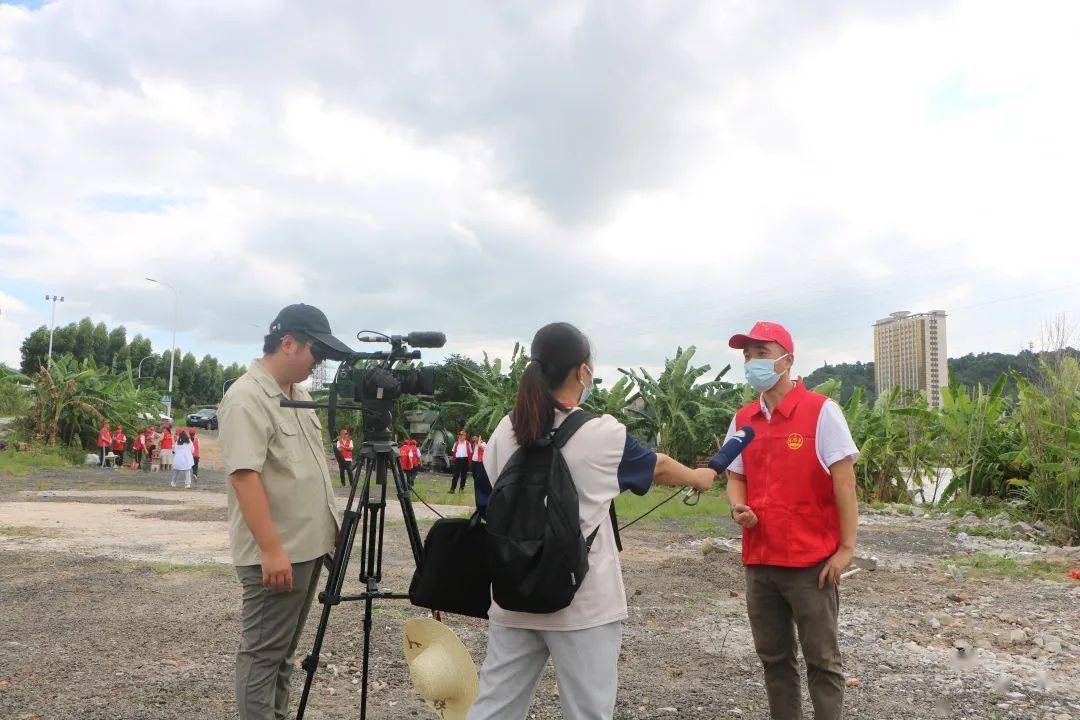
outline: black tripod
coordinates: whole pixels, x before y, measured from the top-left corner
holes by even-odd
[[[366,709],[373,605],[376,600],[391,600],[408,599],[409,595],[381,589],[384,527],[388,479],[392,479],[400,505],[415,564],[419,566],[422,556],[422,541],[391,433],[369,431],[358,453],[358,460],[350,470],[350,493],[337,539],[336,548],[324,589],[318,596],[323,607],[312,650],[301,663],[306,675],[296,719],[303,719],[332,608],[341,602],[364,601],[364,629],[360,715],[361,720],[366,719]],[[342,587],[358,530],[360,537],[360,554],[363,562],[359,577],[365,589],[357,595],[342,595]],[[283,405],[302,407],[321,407],[314,403],[281,401]],[[358,483],[363,470],[363,484]]]
[[[326,409],[330,439],[337,436],[336,419],[338,410],[360,410],[364,420],[364,441],[349,472],[350,491],[325,587],[318,597],[323,607],[312,650],[301,663],[307,677],[295,719],[303,719],[332,608],[342,602],[363,600],[365,608],[360,719],[366,720],[366,712],[373,605],[376,600],[409,599],[406,594],[381,589],[384,529],[388,478],[392,478],[416,566],[422,562],[423,546],[392,434],[394,401],[404,394],[433,396],[435,388],[434,368],[394,369],[395,363],[420,359],[420,350],[407,350],[409,344],[419,347],[442,347],[446,339],[442,333],[420,332],[405,336],[376,333],[372,336],[356,336],[360,342],[389,342],[391,351],[352,353],[342,358],[325,403],[283,400],[280,406],[311,409]],[[362,564],[359,577],[365,589],[357,595],[342,595],[342,586],[359,529]],[[335,446],[334,453],[340,466],[346,461]],[[352,402],[338,402],[341,396],[351,398]],[[363,483],[358,485],[362,471]]]

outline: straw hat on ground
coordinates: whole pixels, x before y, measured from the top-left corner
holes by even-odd
[[[414,687],[432,709],[444,720],[465,720],[468,711],[479,694],[479,682],[477,670],[468,651],[452,630],[442,623],[428,618],[418,618],[407,621],[403,634],[403,649]]]

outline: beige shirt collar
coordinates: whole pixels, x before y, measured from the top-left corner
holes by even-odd
[[[259,359],[254,359],[249,367],[249,371],[262,389],[269,397],[274,397],[280,395],[284,397],[284,393],[276,380],[262,364]]]

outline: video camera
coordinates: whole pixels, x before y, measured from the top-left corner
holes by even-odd
[[[333,390],[338,398],[349,398],[361,408],[365,418],[366,434],[384,434],[389,432],[392,422],[391,410],[394,401],[404,395],[433,396],[435,391],[435,368],[394,367],[397,363],[421,359],[421,350],[408,348],[437,348],[445,345],[446,337],[442,332],[413,332],[406,335],[391,335],[370,331],[362,331],[356,336],[359,342],[390,343],[390,351],[355,352],[344,358],[335,377]]]

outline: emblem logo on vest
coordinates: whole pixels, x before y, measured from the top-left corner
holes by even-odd
[[[798,433],[793,433],[788,435],[787,442],[789,449],[794,450],[800,449],[804,443],[804,437]]]

